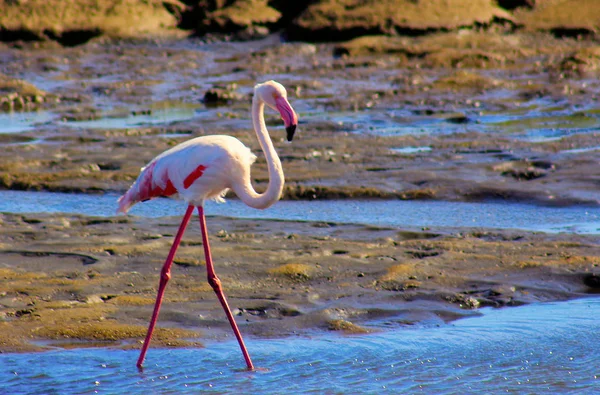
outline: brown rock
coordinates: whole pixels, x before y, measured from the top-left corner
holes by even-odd
[[[560,71],[565,72],[567,75],[584,76],[590,73],[600,71],[600,46],[586,48],[580,49],[574,52],[562,61],[559,66]]]
[[[114,37],[137,37],[143,35],[157,36],[172,35],[182,36],[182,32],[177,30],[178,19],[177,15],[184,9],[184,5],[177,0],[151,0],[143,1],[127,0],[123,1],[113,0],[77,0],[73,1],[51,0],[36,0],[22,1],[0,0],[0,41],[26,41],[55,40],[64,45],[76,45],[87,42],[91,38],[102,35]]]
[[[532,10],[522,9],[516,10],[514,15],[518,23],[524,25],[526,30],[536,30],[549,31],[559,36],[596,36],[600,30],[600,3],[596,0],[544,0],[542,1],[536,1],[535,6]]]
[[[250,31],[256,33],[266,34],[269,30],[265,27],[271,26],[278,22],[281,17],[281,13],[277,10],[269,6],[268,0],[236,0],[231,2],[206,0],[199,3],[185,19],[184,26],[195,29],[200,35],[208,32],[235,33],[242,31]]]
[[[450,30],[480,24],[490,24],[499,20],[512,21],[510,14],[496,6],[492,0],[402,0],[398,1],[390,0],[369,0],[365,1],[351,0],[320,0],[311,5],[293,22],[288,31],[291,39],[323,41],[344,40],[367,34],[385,34],[392,35],[400,33],[412,35],[441,30]]]

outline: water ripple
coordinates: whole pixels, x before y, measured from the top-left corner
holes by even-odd
[[[600,297],[566,302],[538,304],[507,309],[482,309],[483,316],[462,319],[446,325],[402,328],[361,336],[342,336],[327,334],[316,337],[293,337],[282,339],[248,339],[248,345],[260,372],[243,371],[244,363],[235,342],[212,343],[203,349],[151,349],[143,374],[135,368],[136,350],[89,349],[59,350],[42,353],[0,354],[0,393],[21,394],[146,394],[229,394],[233,393],[294,394],[400,393],[415,394],[497,393],[504,392],[529,393],[591,394],[600,392],[596,357],[600,351],[595,317],[600,306]]]

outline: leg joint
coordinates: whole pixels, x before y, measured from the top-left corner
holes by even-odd
[[[209,274],[208,278],[208,282],[215,291],[218,292],[222,290],[222,287],[220,279],[215,275],[211,276]]]
[[[166,282],[170,280],[171,279],[171,275],[170,270],[162,270],[161,273],[161,279]]]

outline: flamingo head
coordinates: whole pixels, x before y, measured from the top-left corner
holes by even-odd
[[[284,87],[280,83],[271,80],[255,86],[255,97],[263,101],[269,107],[279,112],[286,128],[287,136],[287,141],[292,141],[298,122],[297,116],[287,99],[287,93]]]

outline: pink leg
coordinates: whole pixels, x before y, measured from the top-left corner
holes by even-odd
[[[248,370],[255,370],[239,330],[229,307],[221,286],[221,282],[215,272],[211,256],[207,230],[203,207],[197,206],[198,211],[205,254],[208,280],[219,300],[225,312],[240,346],[242,352],[246,362]]]
[[[171,277],[170,272],[174,257],[190,219],[194,209],[194,206],[190,205],[187,209],[173,243],[170,251],[162,269],[161,274],[158,292],[155,303],[153,314],[149,325],[148,330],[137,364],[138,369],[142,367],[145,357],[154,329],[158,316],[167,283]]]

